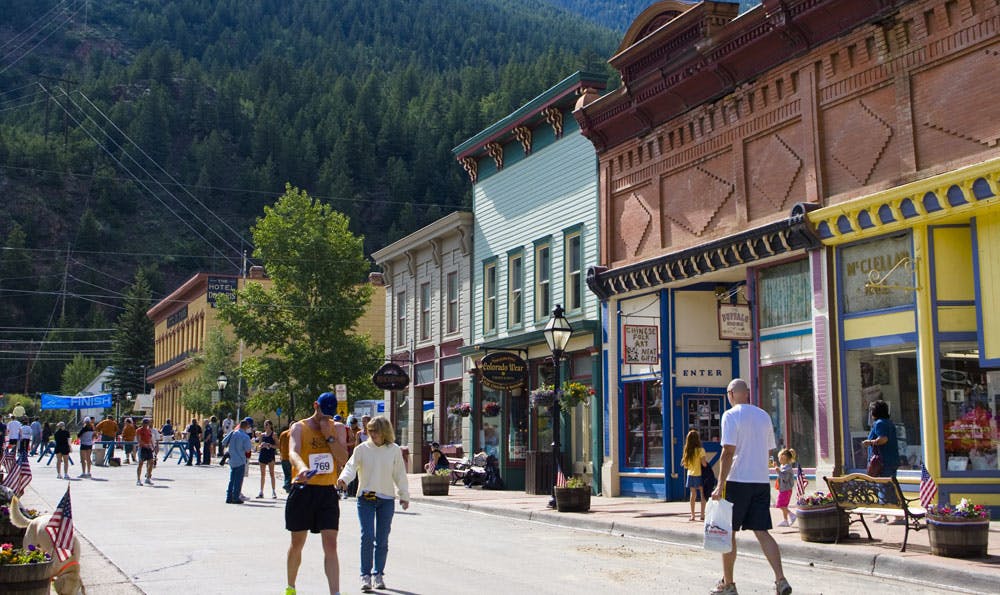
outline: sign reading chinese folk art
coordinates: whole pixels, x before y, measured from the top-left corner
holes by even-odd
[[[658,337],[659,327],[654,325],[624,325],[624,364],[656,365],[660,363]]]

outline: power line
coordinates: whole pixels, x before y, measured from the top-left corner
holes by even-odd
[[[61,8],[61,5],[65,4],[67,0],[60,0],[60,1],[30,24],[28,26],[25,30],[19,33],[9,40],[1,45],[0,44],[0,49],[2,49],[19,38],[34,27],[41,21],[50,15],[54,11]],[[38,34],[36,32],[30,36],[32,37]]]
[[[75,11],[68,15],[66,19],[55,27],[43,38],[21,55],[5,67],[0,70],[0,74],[2,74],[11,68],[27,56],[58,31],[78,14],[83,5],[81,4]],[[6,58],[15,52],[24,45],[22,44],[3,57]]]

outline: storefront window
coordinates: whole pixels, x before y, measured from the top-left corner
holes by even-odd
[[[520,462],[525,459],[528,446],[528,416],[527,399],[523,396],[515,396],[511,395],[508,399],[508,421],[510,429],[510,436],[508,448],[508,462]]]
[[[798,456],[798,463],[805,467],[814,467],[816,463],[815,449],[814,396],[811,362],[799,362],[790,364],[771,366],[761,369],[761,379],[762,393],[760,399],[760,405],[771,417],[778,448],[793,448]]]
[[[444,442],[451,445],[462,445],[462,417],[456,414],[450,413],[451,408],[462,403],[462,383],[460,382],[451,382],[442,384],[445,406],[444,411],[447,415],[447,422],[445,430],[446,435]]]
[[[811,313],[811,304],[809,270],[808,261],[805,259],[760,270],[758,293],[760,300],[760,328],[767,328],[797,323],[809,320]]]
[[[483,449],[487,454],[495,456],[499,458],[500,453],[501,435],[501,420],[502,410],[500,406],[501,400],[501,392],[483,387],[482,394],[484,406],[482,414],[481,444]],[[496,407],[486,407],[485,404],[494,403]]]
[[[869,416],[869,405],[880,398],[889,404],[890,418],[895,423],[900,457],[900,470],[919,469],[923,461],[922,434],[919,400],[919,381],[915,345],[911,343],[871,349],[850,350],[846,352],[846,382],[845,393],[847,399],[850,445],[848,466],[854,469],[864,469],[867,463],[867,448],[860,445],[870,432],[872,421]]]
[[[941,343],[939,370],[944,426],[946,469],[950,471],[998,471],[998,447],[1000,443],[997,416],[1000,405],[1000,372],[980,370],[976,344],[959,343]]]
[[[663,420],[660,384],[652,381],[627,383],[624,386],[624,400],[627,413],[626,446],[627,464],[631,467],[664,467],[663,436]]]
[[[400,392],[393,393],[393,401],[395,409],[395,418],[396,422],[395,427],[396,443],[400,445],[405,445],[409,444],[409,402],[406,393]]]

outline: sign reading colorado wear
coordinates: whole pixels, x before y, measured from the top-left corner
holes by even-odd
[[[376,387],[383,390],[402,390],[408,387],[410,380],[408,374],[398,365],[394,363],[386,363],[373,375],[372,380]]]
[[[483,385],[494,390],[509,390],[522,387],[526,379],[527,371],[527,364],[517,354],[508,352],[494,352],[486,355],[479,362],[478,367]]]

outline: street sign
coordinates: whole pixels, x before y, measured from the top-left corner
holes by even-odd
[[[280,416],[282,413],[282,409],[283,408],[279,407],[277,408],[276,409],[276,415]]]
[[[344,384],[336,384],[335,387],[335,394],[339,402],[340,401],[345,401],[347,398],[347,386]]]
[[[219,390],[215,390],[211,391],[211,401],[212,405],[217,405],[220,401],[221,398]]]
[[[338,400],[337,405],[337,413],[343,417],[346,424],[346,419],[349,414],[348,404],[346,398],[343,400]]]
[[[402,390],[408,387],[410,381],[409,377],[403,369],[398,365],[394,363],[387,363],[377,370],[372,378],[373,382],[377,388],[384,390]]]

